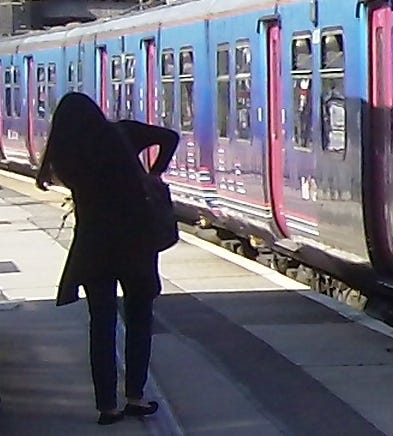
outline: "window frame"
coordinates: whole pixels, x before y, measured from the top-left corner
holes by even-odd
[[[4,68],[4,75],[3,79],[4,85],[4,116],[7,118],[20,119],[22,110],[21,89],[21,70],[19,65],[10,64],[10,65]],[[18,98],[15,98],[17,94]]]
[[[313,102],[314,83],[313,82],[314,60],[314,54],[312,38],[312,32],[308,31],[295,32],[292,34],[291,45],[291,77],[292,89],[295,80],[300,80],[302,79],[311,81],[310,100],[311,112],[310,116],[311,130],[309,141],[310,141],[307,145],[303,146],[296,142],[295,141],[295,123],[293,122],[292,128],[293,148],[296,150],[307,153],[313,152],[313,114],[315,109]],[[311,56],[310,68],[296,68],[295,61],[294,42],[298,40],[309,40],[310,46],[310,58]],[[292,118],[294,121],[294,111],[295,107],[294,94],[292,94]]]
[[[70,92],[74,91],[77,89],[76,86],[76,79],[75,62],[73,61],[69,61],[67,69],[67,90]]]
[[[124,103],[125,107],[124,108],[125,114],[127,119],[133,119],[135,116],[135,94],[136,74],[137,56],[133,53],[124,53],[124,65],[123,69],[124,85]],[[127,62],[131,59],[133,59],[133,63],[132,74],[128,76],[127,66],[128,66]],[[129,102],[131,102],[131,111],[127,108]],[[132,90],[131,94],[128,94],[128,89]],[[131,99],[127,99],[129,95],[131,95]]]
[[[251,42],[250,38],[241,38],[237,40],[236,39],[234,57],[234,67],[235,69],[234,74],[235,92],[234,99],[235,125],[234,136],[237,141],[249,143],[252,141],[252,82],[252,76],[253,54]],[[248,79],[250,84],[249,101],[249,106],[239,108],[238,103],[238,83],[247,81]],[[243,48],[248,48],[250,53],[249,70],[237,72],[238,64],[238,51]],[[248,137],[241,137],[240,134],[241,129],[239,129],[240,113],[244,109],[246,110],[248,119]]]
[[[194,133],[195,127],[195,100],[194,96],[195,74],[195,49],[191,46],[187,45],[180,48],[178,55],[178,59],[179,65],[178,73],[180,92],[179,94],[180,98],[179,100],[180,108],[179,112],[180,116],[180,128],[181,132],[188,134]],[[185,129],[183,121],[184,119],[184,109],[182,96],[184,87],[185,84],[187,88],[187,84],[192,84],[191,89],[192,89],[191,104],[191,113],[189,117],[190,121],[191,121],[190,128]],[[192,53],[192,72],[190,73],[187,72],[182,74],[182,53]],[[191,102],[187,98],[187,103]]]
[[[54,62],[49,62],[47,66],[47,73],[46,77],[47,85],[47,109],[50,116],[53,114],[56,107],[57,101],[57,79],[58,75],[57,64]],[[54,67],[54,71],[50,69]],[[54,73],[54,77],[52,77],[52,73]]]
[[[345,159],[348,146],[348,119],[346,99],[346,63],[347,59],[346,54],[346,50],[345,33],[342,27],[336,26],[338,27],[328,27],[321,30],[320,56],[319,63],[319,71],[321,90],[320,104],[321,146],[323,152],[342,157],[342,159]],[[344,105],[343,106],[345,115],[344,138],[344,148],[340,150],[329,149],[325,142],[324,118],[323,99],[323,89],[324,79],[342,79]],[[335,36],[341,34],[342,42],[343,64],[341,68],[324,68],[323,59],[324,54],[323,45],[324,38],[328,36]]]
[[[229,42],[218,43],[216,50],[216,84],[217,88],[216,103],[217,128],[217,132],[218,138],[223,139],[229,139],[231,132],[231,48]],[[220,122],[220,116],[219,93],[219,87],[222,83],[226,84],[228,92],[228,96],[226,110],[226,136],[221,135],[221,131],[219,126]],[[224,72],[227,74],[220,74],[219,65],[219,52],[227,52],[227,71]]]
[[[174,128],[175,124],[175,107],[176,103],[175,96],[175,92],[176,66],[176,62],[175,49],[167,47],[161,51],[160,64],[161,92],[160,107],[161,105],[160,115],[161,125],[168,128]],[[164,89],[166,84],[171,85],[172,89],[172,98],[170,101],[170,113],[169,122],[165,122],[166,118],[163,115],[163,109],[167,107],[168,99],[164,99],[165,95]],[[173,71],[169,74],[165,74],[164,67],[166,63],[164,61],[164,57],[169,54],[172,56],[172,61]]]
[[[5,117],[10,118],[14,117],[13,116],[12,112],[13,108],[13,105],[12,100],[13,102],[12,93],[12,65],[9,66],[5,67],[4,68],[4,109],[5,109],[4,113]],[[9,93],[9,99],[8,97],[7,93],[8,95]],[[7,79],[8,76],[8,81]]]
[[[122,118],[123,112],[123,94],[124,72],[124,54],[112,54],[109,64],[110,68],[110,78],[112,97],[112,106],[111,115],[113,120],[118,120]],[[117,98],[115,98],[115,88],[117,88]],[[115,64],[117,60],[119,63]]]
[[[36,111],[35,113],[37,118],[41,120],[45,120],[46,118],[48,108],[47,107],[47,99],[48,95],[47,90],[47,74],[46,67],[45,63],[38,63],[36,66],[36,99],[37,97]],[[40,106],[40,99],[41,93],[42,91],[45,97],[43,101],[43,106]],[[39,109],[44,108],[44,113],[40,115]],[[41,79],[40,71],[43,71],[43,78]]]

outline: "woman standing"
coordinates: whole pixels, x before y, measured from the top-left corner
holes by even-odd
[[[161,288],[157,265],[158,253],[146,244],[146,239],[143,233],[144,213],[144,195],[140,179],[141,164],[138,155],[144,149],[153,145],[159,145],[159,154],[149,173],[159,176],[167,167],[176,149],[179,137],[177,133],[171,130],[134,121],[125,120],[115,123],[109,122],[94,101],[84,94],[72,93],[63,97],[55,111],[45,154],[36,182],[38,187],[45,190],[50,180],[57,179],[71,190],[75,206],[75,221],[74,236],[60,282],[57,300],[57,306],[78,301],[78,286],[83,285],[87,298],[90,316],[90,357],[97,409],[101,412],[97,423],[104,425],[119,421],[125,415],[146,415],[154,413],[158,407],[157,402],[146,402],[143,397],[143,389],[146,382],[151,349],[152,307],[154,298],[160,293]],[[117,313],[117,281],[121,284],[124,295],[124,307],[126,326],[126,390],[127,404],[122,412],[117,407],[116,327]],[[130,144],[125,144],[125,138],[129,139]]]

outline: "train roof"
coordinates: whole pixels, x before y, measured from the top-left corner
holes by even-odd
[[[181,20],[182,21],[204,19],[219,14],[237,10],[263,6],[273,8],[276,3],[276,0],[244,0],[239,6],[239,0],[182,0],[182,1],[165,5],[142,11],[129,12],[118,17],[99,19],[90,23],[71,23],[64,26],[60,26],[43,31],[32,31],[22,35],[4,38],[0,38],[0,53],[9,53],[25,46],[47,43],[52,44],[70,39],[81,39],[84,37],[107,32],[119,32],[123,30],[128,30],[135,29],[139,27],[149,27],[163,25]]]

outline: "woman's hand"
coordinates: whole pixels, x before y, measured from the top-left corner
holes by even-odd
[[[51,181],[46,178],[42,177],[43,176],[38,175],[36,179],[36,183],[35,183],[37,188],[44,191],[48,191],[48,187],[51,183]]]

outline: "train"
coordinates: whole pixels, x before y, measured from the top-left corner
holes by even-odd
[[[392,1],[381,0],[181,0],[170,4],[89,23],[73,23],[43,31],[36,31],[0,39],[0,158],[3,168],[16,165],[34,170],[38,167],[44,149],[53,112],[59,99],[69,91],[83,92],[94,98],[110,121],[125,118],[163,125],[179,132],[181,138],[178,149],[165,175],[179,216],[201,226],[215,229],[221,237],[237,238],[249,255],[268,260],[283,273],[302,267],[312,285],[323,293],[349,291],[367,296],[369,305],[384,307],[384,318],[390,317],[393,292],[393,90]],[[147,166],[154,157],[154,150],[144,156]]]

